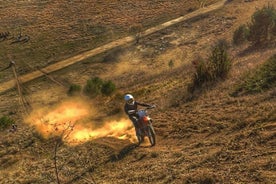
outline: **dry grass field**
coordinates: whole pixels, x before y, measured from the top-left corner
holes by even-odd
[[[231,44],[234,31],[242,24],[249,22],[253,13],[269,3],[276,7],[276,2],[269,0],[256,0],[248,2],[243,0],[232,0],[225,4],[223,8],[188,20],[142,38],[138,42],[103,53],[50,74],[60,85],[45,77],[23,84],[23,96],[29,104],[29,113],[25,113],[15,89],[0,95],[0,116],[8,116],[14,120],[18,130],[12,131],[11,127],[0,131],[0,184],[37,184],[60,183],[64,184],[137,183],[164,183],[203,184],[226,183],[232,184],[243,183],[276,183],[276,135],[275,88],[254,94],[232,95],[237,85],[241,84],[246,73],[252,71],[261,65],[276,52],[276,47],[249,49],[250,45],[235,46]],[[0,32],[10,31],[10,37],[0,42],[0,70],[8,65],[10,56],[16,63],[16,67],[19,75],[27,73],[33,70],[97,47],[109,42],[151,27],[198,9],[198,1],[112,1],[108,2],[98,1],[94,3],[87,1],[31,1],[0,1]],[[191,82],[194,70],[192,62],[199,57],[206,58],[213,44],[220,39],[226,39],[230,44],[229,52],[233,61],[231,70],[226,80],[219,82],[215,85],[204,88],[191,100],[187,89]],[[137,148],[130,124],[122,110],[124,104],[123,97],[124,93],[132,93],[138,101],[157,105],[156,109],[150,111],[157,136],[157,144],[150,148],[147,141]],[[84,95],[73,97],[67,95],[68,87],[72,84],[85,85],[87,80],[96,76],[106,80],[111,80],[116,84],[117,92],[111,96],[98,96],[92,99]],[[13,78],[12,69],[0,72],[0,84]],[[31,37],[28,42],[11,43],[20,32]],[[73,123],[73,128],[67,125],[52,125],[53,121]],[[82,140],[81,142],[69,142],[67,137]],[[209,0],[208,5],[217,2]],[[61,136],[65,136],[64,141],[60,140]]]
[[[185,14],[198,8],[198,3],[189,1],[147,1],[110,1],[102,2],[80,1],[82,2],[74,1],[70,2],[49,0],[45,1],[0,1],[0,8],[1,25],[0,32],[9,32],[10,36],[0,44],[1,55],[1,59],[0,67],[8,65],[10,56],[15,60],[20,70],[20,75],[33,69],[26,67],[26,63],[34,67],[43,67],[60,60],[97,47],[111,41],[137,32]],[[20,34],[24,40],[26,34],[30,41],[14,43]],[[11,77],[8,73],[4,73],[0,80],[2,81]],[[218,0],[208,0],[209,4]]]

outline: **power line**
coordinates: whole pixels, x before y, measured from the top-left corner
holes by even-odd
[[[24,61],[22,62],[32,70],[37,70],[41,72],[41,73],[45,75],[45,77],[46,77],[52,81],[53,82],[60,86],[64,87],[68,87],[67,86],[55,79],[48,73],[46,72],[42,69],[41,69],[38,67],[35,68],[30,65]]]

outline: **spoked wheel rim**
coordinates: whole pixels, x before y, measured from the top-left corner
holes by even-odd
[[[149,126],[149,136],[148,136],[151,146],[154,146],[156,142],[155,137],[154,131],[153,130],[151,126]]]
[[[138,144],[139,146],[142,142],[142,140],[143,140],[141,135],[137,135]]]

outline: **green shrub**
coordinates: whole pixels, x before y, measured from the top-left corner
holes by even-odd
[[[198,87],[196,86],[200,86],[204,83],[211,80],[210,66],[204,59],[200,58],[199,58],[195,61],[194,62],[195,72],[193,78],[193,86]]]
[[[82,87],[81,86],[76,84],[72,84],[69,88],[68,92],[66,93],[70,96],[73,96],[79,94],[80,94]]]
[[[102,93],[101,92],[101,91],[103,83],[102,79],[99,78],[99,77],[95,77],[89,80],[87,80],[87,83],[84,90],[86,94],[92,97],[94,97]]]
[[[211,55],[209,58],[209,62],[211,66],[211,70],[212,80],[215,80],[220,78],[224,79],[227,75],[231,67],[231,60],[227,51],[228,49],[228,45],[226,41],[224,40],[219,40],[214,46],[212,49]]]
[[[270,58],[260,67],[254,71],[250,71],[250,73],[246,74],[244,81],[244,82],[239,85],[231,95],[235,96],[239,94],[256,93],[264,91],[271,88],[276,87],[276,54]]]
[[[105,81],[102,85],[101,91],[102,93],[103,94],[107,96],[109,96],[115,92],[116,88],[115,84],[111,81],[109,80],[110,81]]]
[[[219,40],[212,48],[211,53],[207,61],[206,61],[201,58],[200,58],[194,62],[195,70],[195,72],[193,78],[193,84],[190,86],[192,91],[197,87],[201,87],[204,83],[211,82],[213,82],[219,79],[225,79],[231,67],[231,60],[227,52],[228,46],[227,42],[224,40]]]
[[[0,130],[3,130],[9,127],[10,126],[16,122],[12,119],[6,116],[4,116],[0,118]]]
[[[251,23],[249,25],[249,33],[248,40],[254,44],[252,45],[264,44],[270,42],[275,42],[276,38],[276,31],[275,33],[276,27],[276,11],[274,7],[269,5],[268,5],[259,10],[256,11],[253,15],[251,19]]]
[[[111,81],[110,80],[106,81],[103,80],[98,77],[95,77],[87,81],[87,83],[84,89],[84,92],[91,97],[95,97],[102,94],[108,96],[109,96],[115,92],[116,91],[116,87],[114,83]]]
[[[236,30],[235,31],[233,37],[233,44],[236,45],[240,45],[244,43],[248,40],[249,30],[247,26],[243,24],[244,25],[242,25]]]

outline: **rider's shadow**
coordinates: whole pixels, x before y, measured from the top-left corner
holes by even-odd
[[[151,148],[153,146],[149,145],[141,145],[138,147],[145,148]]]
[[[136,144],[131,144],[129,145],[128,145],[121,150],[118,154],[115,154],[111,155],[110,160],[114,162],[118,161],[122,159],[130,153],[136,148],[139,146]]]

